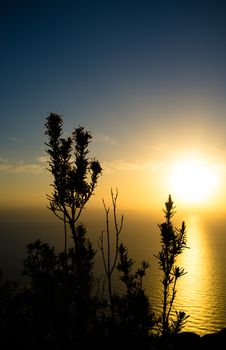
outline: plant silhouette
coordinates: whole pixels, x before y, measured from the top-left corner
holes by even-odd
[[[116,347],[124,345],[126,347],[135,348],[147,345],[150,333],[154,325],[154,316],[149,299],[144,290],[142,281],[149,266],[148,262],[142,261],[140,266],[134,273],[133,268],[135,263],[132,259],[128,257],[128,250],[121,240],[121,233],[123,226],[124,219],[123,215],[118,221],[117,209],[118,189],[115,195],[111,189],[111,196],[113,215],[113,224],[111,225],[109,213],[111,208],[107,208],[103,199],[105,215],[106,227],[105,231],[102,231],[99,240],[99,247],[101,251],[106,278],[108,286],[108,298],[110,306],[111,316],[108,320],[108,332],[110,332],[112,339],[112,343]],[[112,276],[116,269],[116,267],[119,274],[119,278],[122,282],[124,287],[124,291],[119,293],[113,289],[112,280]],[[113,226],[113,235],[112,233],[111,226]],[[106,309],[106,316],[108,314]]]
[[[113,211],[113,219],[114,227],[115,235],[114,233],[115,239],[115,246],[114,255],[112,255],[111,232],[110,228],[109,215],[110,208],[106,207],[104,200],[103,199],[103,203],[105,214],[106,227],[105,231],[102,231],[99,240],[98,245],[101,251],[103,262],[105,274],[107,278],[108,288],[108,293],[111,312],[112,319],[114,316],[114,301],[112,287],[112,275],[115,269],[117,262],[119,250],[119,237],[123,227],[123,216],[121,216],[120,224],[118,223],[117,216],[117,207],[118,189],[115,195],[111,189],[111,196]],[[106,251],[105,248],[104,242],[105,236],[106,234]]]
[[[23,293],[27,298],[27,302],[28,312],[31,316],[30,324],[32,331],[37,337],[37,343],[45,344],[47,341],[59,348],[66,348],[72,343],[85,344],[88,334],[88,329],[92,323],[95,323],[95,313],[96,303],[95,298],[92,298],[91,293],[93,286],[93,279],[91,274],[95,252],[89,246],[89,255],[86,250],[83,255],[82,266],[82,270],[77,271],[77,263],[78,259],[74,248],[70,248],[67,254],[67,268],[65,268],[65,252],[57,253],[54,247],[50,247],[47,243],[38,240],[33,243],[27,245],[27,256],[24,262],[24,267],[23,274],[30,278],[31,283],[24,289]],[[83,226],[78,226],[78,239],[84,249],[86,249],[85,238],[85,231]]]
[[[97,183],[98,178],[101,173],[102,169],[99,162],[95,159],[91,160],[87,157],[88,153],[88,146],[92,138],[90,133],[86,131],[81,126],[74,129],[71,137],[63,138],[63,118],[58,114],[50,113],[45,124],[46,128],[46,134],[48,137],[47,148],[47,152],[50,158],[49,164],[51,172],[54,178],[52,195],[48,195],[49,203],[49,209],[59,218],[69,225],[75,245],[75,249],[78,248],[78,232],[76,229],[76,224],[85,205],[93,193]],[[65,253],[67,248],[67,238],[65,229]]]
[[[53,176],[52,193],[48,196],[49,208],[64,224],[65,243],[63,251],[57,252],[55,248],[39,239],[26,245],[26,256],[23,262],[23,274],[26,278],[26,284],[21,286],[4,280],[0,273],[0,342],[6,343],[8,348],[14,348],[40,350],[67,350],[87,348],[110,349],[140,349],[151,350],[168,349],[169,341],[182,330],[188,318],[183,311],[173,314],[177,282],[186,272],[176,265],[176,260],[186,247],[186,228],[183,221],[180,229],[174,228],[172,219],[176,211],[170,195],[164,209],[165,221],[159,225],[161,236],[161,249],[156,255],[162,275],[163,297],[162,312],[158,320],[154,314],[150,300],[144,288],[143,281],[150,263],[142,261],[139,267],[135,269],[135,261],[129,257],[128,249],[123,243],[121,237],[124,221],[123,215],[118,219],[117,208],[118,190],[115,195],[111,189],[111,199],[113,215],[111,224],[110,210],[103,201],[106,228],[100,235],[98,243],[102,258],[108,290],[107,297],[99,292],[100,277],[93,275],[96,253],[88,236],[85,225],[78,221],[86,204],[93,194],[102,170],[98,160],[88,158],[88,146],[92,137],[82,126],[74,130],[71,137],[63,138],[63,117],[52,112],[48,117],[45,125],[48,138],[46,145],[49,158],[49,170]],[[67,248],[67,227],[69,227],[72,238],[72,246]],[[113,282],[113,273],[118,278],[117,288]],[[157,335],[155,331],[157,325],[159,331]],[[170,345],[173,350],[172,341]]]
[[[65,286],[72,289],[72,293],[65,299],[60,295],[64,291],[59,287],[59,299],[64,310],[68,309],[71,310],[69,318],[73,319],[73,331],[78,343],[86,340],[90,319],[89,317],[91,312],[93,299],[91,295],[93,286],[95,282],[92,272],[94,261],[95,252],[87,236],[86,227],[82,224],[77,224],[83,209],[93,193],[102,170],[99,162],[95,159],[91,160],[88,157],[88,146],[92,138],[90,133],[86,131],[81,126],[73,130],[71,137],[63,138],[63,118],[58,114],[50,113],[45,124],[48,141],[46,144],[47,148],[47,152],[50,158],[49,162],[50,170],[54,178],[52,194],[47,196],[49,201],[49,209],[60,219],[64,221],[64,229],[65,239],[64,254],[56,255],[51,247],[38,241],[28,247],[28,255],[27,259],[24,263],[24,274],[32,278],[33,290],[34,294],[41,293],[42,295],[43,287],[42,277],[48,280],[46,286],[49,286],[46,291],[53,292],[57,290],[57,286]],[[74,244],[74,246],[67,251],[67,225],[69,225]],[[51,264],[46,271],[46,262],[51,262]],[[41,273],[35,274],[35,267]],[[52,281],[55,288],[51,289],[52,284],[48,285]]]
[[[156,256],[161,270],[163,274],[162,282],[163,290],[163,297],[162,314],[159,319],[158,323],[162,336],[166,337],[171,334],[176,334],[182,329],[188,317],[184,312],[176,312],[176,318],[173,318],[172,314],[172,310],[176,295],[176,286],[179,278],[181,278],[185,273],[184,269],[176,265],[176,259],[183,251],[186,247],[186,227],[183,221],[180,229],[174,228],[172,221],[172,218],[176,211],[170,194],[168,200],[165,204],[164,215],[165,213],[165,222],[159,225],[161,233],[161,249]]]

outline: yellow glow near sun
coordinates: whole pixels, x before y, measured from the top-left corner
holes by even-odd
[[[219,176],[215,170],[211,165],[204,161],[196,160],[188,160],[178,161],[172,166],[170,178],[170,182],[172,194],[177,198],[183,202],[193,204],[201,202],[209,198],[215,191],[218,185],[219,181]]]

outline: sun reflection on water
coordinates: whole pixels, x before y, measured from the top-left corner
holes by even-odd
[[[212,253],[208,238],[206,234],[205,227],[203,226],[199,217],[195,215],[190,215],[187,219],[186,223],[187,227],[187,244],[189,248],[185,250],[178,261],[179,265],[184,267],[184,268],[187,273],[178,283],[178,298],[175,302],[175,306],[177,310],[179,309],[184,311],[190,315],[185,330],[194,331],[201,335],[208,331],[211,332],[216,331],[217,326],[219,303],[216,286],[214,284],[214,265]],[[210,315],[210,308],[212,311],[212,315]]]

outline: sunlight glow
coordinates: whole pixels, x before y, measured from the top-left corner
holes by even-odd
[[[219,176],[214,168],[209,164],[205,161],[196,160],[190,159],[192,160],[188,160],[178,161],[173,164],[171,171],[170,180],[171,189],[174,196],[186,203],[198,203],[204,201],[214,193],[219,183]]]

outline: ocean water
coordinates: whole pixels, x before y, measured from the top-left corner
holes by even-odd
[[[179,228],[181,221],[185,221],[187,229],[187,243],[188,247],[178,259],[177,264],[185,269],[186,273],[178,283],[175,304],[175,311],[185,311],[189,317],[184,330],[196,332],[201,335],[214,332],[226,327],[226,277],[225,273],[226,263],[226,217],[221,216],[194,214],[181,214],[177,213],[174,220],[175,226]],[[16,281],[24,281],[21,274],[23,267],[22,262],[26,255],[26,244],[30,243],[39,238],[48,243],[55,246],[57,250],[63,250],[64,244],[63,223],[45,208],[40,209],[33,209],[1,210],[0,215],[0,264],[4,277]],[[161,272],[158,267],[157,259],[153,256],[160,250],[160,231],[158,225],[164,221],[161,209],[158,214],[150,212],[124,212],[124,224],[120,239],[124,242],[128,249],[129,256],[134,258],[136,268],[141,260],[146,260],[151,264],[144,279],[144,286],[156,314],[160,314],[162,297]],[[97,244],[101,232],[105,230],[105,218],[104,211],[88,209],[81,220],[86,224],[89,237],[97,251],[95,263],[95,272],[99,277],[103,272],[103,267],[101,255]],[[123,287],[116,274],[114,278],[114,286],[119,290]],[[111,226],[112,242],[112,254],[114,254],[114,230]],[[72,243],[69,236],[69,245]]]

